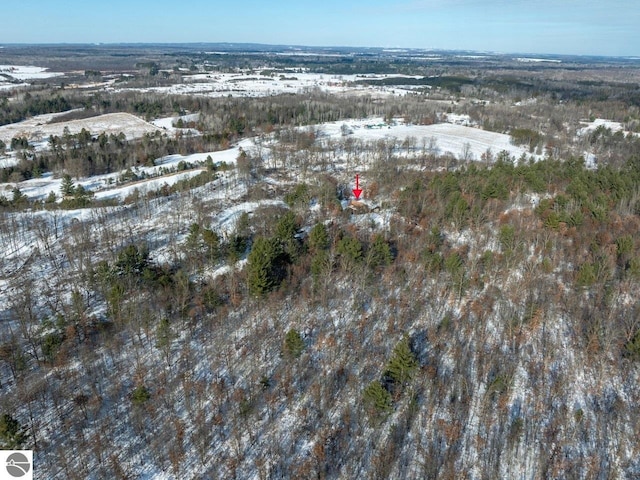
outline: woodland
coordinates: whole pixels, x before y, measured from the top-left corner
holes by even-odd
[[[452,52],[430,62],[362,50],[341,57],[276,55],[264,46],[218,55],[180,46],[137,47],[82,56],[79,51],[26,47],[0,53],[0,63],[29,62],[65,71],[66,75],[0,90],[0,127],[49,113],[54,123],[88,119],[109,113],[129,113],[148,122],[172,116],[174,129],[134,137],[81,130],[37,141],[26,134],[0,144],[0,231],[0,446],[34,450],[35,479],[194,478],[312,478],[565,479],[640,478],[640,297],[640,64],[616,59],[562,57],[562,63],[521,64],[503,55],[472,61]],[[359,78],[350,88],[407,88],[406,95],[316,89],[253,97],[167,94],[146,89],[184,83],[189,75],[249,69],[248,76],[294,76],[305,69],[320,74],[383,74],[384,78]],[[372,118],[384,125],[430,126],[445,122],[461,117],[475,129],[507,135],[523,155],[489,149],[480,156],[447,153],[429,138],[361,138],[349,122]],[[132,188],[126,198],[101,197],[90,179],[115,187]],[[40,196],[30,196],[29,186],[42,179],[59,179],[60,187]],[[181,179],[144,192],[132,186],[174,175]],[[218,162],[216,155],[244,143],[230,162]],[[352,193],[357,172],[365,193],[357,200]],[[164,168],[159,160],[178,155],[186,159]],[[342,125],[339,136],[327,135],[327,124]],[[95,86],[112,79],[118,92]],[[193,154],[210,155],[200,161],[188,161]]]

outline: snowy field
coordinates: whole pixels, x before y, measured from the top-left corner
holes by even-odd
[[[126,113],[112,113],[89,118],[51,124],[49,123],[54,117],[62,114],[51,114],[39,115],[22,122],[0,126],[0,139],[8,145],[13,137],[26,137],[31,142],[46,141],[50,135],[62,136],[65,128],[68,128],[71,134],[79,133],[83,128],[89,131],[93,135],[98,135],[103,132],[107,134],[113,134],[124,133],[128,139],[139,138],[145,134],[156,132],[159,128],[133,115]]]
[[[282,94],[295,94],[314,89],[319,89],[328,93],[367,93],[390,95],[405,95],[412,89],[397,86],[387,87],[356,85],[356,81],[367,79],[382,79],[390,76],[397,77],[402,75],[330,75],[326,74],[282,72],[282,75],[267,76],[256,73],[245,73],[217,73],[197,74],[184,77],[184,83],[168,86],[129,89],[125,88],[108,87],[104,90],[116,92],[133,90],[147,92],[156,92],[170,94],[195,94],[216,97],[232,96],[249,97],[258,97]],[[419,76],[403,76],[407,78],[423,78]]]
[[[457,158],[462,158],[465,154],[469,160],[480,160],[482,155],[490,150],[494,156],[503,151],[507,151],[512,156],[518,158],[523,154],[539,159],[541,157],[529,153],[528,149],[511,144],[509,135],[487,131],[463,125],[448,123],[442,123],[430,125],[411,125],[399,123],[392,125],[385,125],[382,119],[353,120],[324,124],[318,128],[321,133],[335,139],[342,137],[341,128],[345,123],[351,132],[350,136],[364,141],[389,140],[394,139],[401,144],[408,138],[412,137],[416,139],[416,147],[419,151],[425,142],[433,140],[437,155],[451,155]]]
[[[24,81],[25,80],[31,80],[51,78],[64,75],[64,73],[56,72],[51,72],[46,68],[34,66],[1,65],[0,66],[0,76],[6,77],[10,77],[11,79]]]
[[[30,85],[25,81],[44,79],[56,77],[65,75],[64,73],[56,72],[51,72],[46,68],[34,66],[0,65],[0,91],[5,90],[9,90],[18,87],[25,87]]]

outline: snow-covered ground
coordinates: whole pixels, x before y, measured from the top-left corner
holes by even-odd
[[[320,142],[344,140],[343,125],[348,126],[349,136],[364,142],[394,141],[396,145],[395,155],[407,156],[411,154],[403,149],[402,144],[411,138],[415,139],[413,147],[417,153],[428,147],[431,153],[439,155],[450,155],[458,159],[479,160],[489,151],[494,155],[506,150],[511,157],[519,158],[523,155],[537,159],[541,157],[530,154],[526,148],[512,145],[508,135],[487,131],[472,127],[449,123],[426,125],[405,124],[401,122],[386,124],[382,118],[370,118],[321,124],[313,127],[318,133]],[[123,172],[119,172],[82,179],[76,182],[94,193],[96,199],[115,199],[122,201],[136,190],[140,193],[150,192],[197,174],[200,169],[176,173],[176,167],[181,161],[196,166],[203,165],[209,156],[215,164],[234,164],[241,150],[252,153],[257,152],[256,139],[251,138],[243,140],[233,147],[222,151],[206,152],[189,155],[171,155],[156,159],[153,167],[134,167],[132,172],[145,179],[119,186],[118,181]],[[60,133],[64,127],[74,123],[71,133],[87,127],[94,134],[102,131],[119,132],[120,126],[130,122],[132,129],[126,130],[129,135],[140,135],[149,129],[153,130],[159,126],[172,125],[173,117],[156,120],[153,126],[129,114],[112,114],[88,119],[49,125],[32,125],[32,138],[36,128],[55,127]],[[16,184],[11,183],[0,185],[0,194],[11,199],[11,190],[16,187],[31,200],[43,200],[52,192],[60,196],[61,179],[48,175]],[[263,160],[268,161],[270,154],[269,142],[261,147]],[[449,116],[450,120],[456,121],[467,120],[465,116]],[[8,157],[3,160],[8,167],[15,159]]]
[[[165,117],[156,119],[150,122],[155,126],[164,130],[172,133],[180,131],[182,133],[194,135],[199,133],[197,130],[188,128],[179,128],[174,125],[179,119],[186,123],[187,122],[198,121],[200,114],[196,113],[179,116]]]
[[[0,91],[5,90],[10,90],[19,87],[26,87],[30,85],[29,80],[36,80],[56,77],[65,75],[64,73],[58,72],[50,72],[47,68],[35,66],[3,65],[0,65]]]
[[[101,133],[112,134],[124,133],[128,139],[138,138],[147,133],[153,133],[159,128],[129,113],[111,113],[89,118],[49,124],[51,120],[57,116],[62,115],[69,112],[64,113],[39,115],[21,122],[0,126],[0,139],[8,145],[13,137],[27,137],[31,142],[46,141],[50,135],[62,136],[66,127],[72,135],[78,133],[84,128],[96,136]]]
[[[471,160],[480,160],[482,155],[490,150],[494,156],[503,151],[509,152],[510,156],[518,158],[524,153],[528,159],[531,155],[537,159],[541,157],[529,153],[528,149],[511,144],[509,135],[484,130],[467,126],[449,123],[444,123],[429,125],[412,125],[400,123],[389,125],[385,124],[382,118],[376,119],[352,120],[323,124],[318,127],[319,131],[326,136],[337,138],[342,137],[342,125],[347,125],[353,137],[367,141],[394,139],[400,144],[408,138],[412,137],[416,139],[415,148],[421,150],[424,141],[429,142],[433,139],[431,147],[436,149],[438,155],[450,154],[457,158],[466,157]],[[463,117],[453,117],[454,121]]]
[[[50,72],[47,68],[35,66],[2,65],[0,65],[0,76],[7,76],[17,80],[29,80],[50,78],[64,75],[64,73],[58,72]]]
[[[515,58],[516,61],[524,63],[562,63],[562,61],[557,59],[547,59],[539,58],[521,57],[517,57],[519,58]]]
[[[181,161],[195,166],[202,165],[209,156],[215,164],[234,164],[242,148],[249,149],[253,146],[252,140],[247,139],[230,149],[219,151],[199,153],[188,155],[171,155],[157,159],[154,167],[134,167],[131,172],[141,177],[152,177],[118,186],[117,183],[124,171],[84,178],[75,183],[94,193],[96,199],[115,199],[122,201],[137,190],[141,194],[158,190],[164,185],[171,186],[177,182],[199,174],[202,170],[198,168],[189,171],[177,172],[173,171]],[[22,193],[32,200],[43,200],[52,192],[60,197],[62,178],[54,178],[52,174],[48,173],[39,178],[28,180],[17,184],[13,183],[0,184],[0,195],[11,198],[11,191],[14,187],[18,187]]]
[[[27,83],[21,83],[15,84],[17,83],[12,83],[2,82],[0,79],[0,91],[6,90],[10,90],[19,87],[26,87],[30,85]]]
[[[148,92],[158,92],[170,94],[196,94],[217,97],[227,96],[256,97],[284,94],[294,94],[317,88],[329,93],[361,93],[366,92],[375,94],[396,95],[406,95],[412,88],[378,86],[356,85],[355,82],[366,79],[382,79],[391,75],[333,75],[302,72],[280,72],[272,77],[252,72],[243,73],[207,73],[184,76],[184,83],[168,86],[141,88],[123,88],[111,86],[106,88],[107,91],[121,91],[132,90]],[[408,78],[422,78],[414,76],[404,76]]]
[[[12,155],[9,155],[5,156],[0,156],[0,168],[7,168],[15,165],[19,162],[18,161],[16,157]]]
[[[596,130],[597,128],[602,127],[611,130],[612,133],[620,132],[624,133],[625,136],[630,134],[635,135],[639,135],[636,133],[630,132],[624,129],[624,125],[619,122],[615,122],[612,120],[608,120],[605,118],[597,118],[592,122],[579,122],[586,126],[578,130],[578,136],[582,136],[587,135]]]
[[[377,339],[390,334],[390,318],[399,323],[397,337],[406,327],[434,330],[442,321],[446,296],[440,286],[447,283],[444,276],[426,282],[410,271],[424,266],[406,262],[407,283],[383,287],[365,309],[355,308],[358,290],[325,308],[309,306],[305,311],[291,297],[273,307],[233,311],[206,337],[174,323],[175,338],[166,352],[154,346],[154,336],[139,330],[144,341],[132,339],[118,348],[98,346],[80,361],[75,359],[46,371],[52,389],[68,377],[71,388],[55,392],[83,392],[93,401],[92,387],[100,393],[99,411],[90,404],[83,416],[72,395],[58,395],[59,409],[47,400],[32,402],[41,418],[38,440],[70,451],[78,442],[67,431],[65,422],[80,424],[86,439],[106,438],[127,473],[143,479],[182,478],[192,474],[214,478],[233,478],[227,467],[230,452],[241,452],[236,478],[259,478],[258,459],[309,458],[315,446],[350,449],[346,458],[362,459],[358,469],[336,471],[332,478],[366,478],[370,468],[368,438],[381,446],[389,442],[390,429],[412,417],[402,417],[404,401],[398,401],[387,426],[373,428],[365,425],[341,442],[338,435],[356,414],[363,387],[371,378],[368,367],[384,365],[382,356],[392,351]],[[503,374],[505,386],[494,411],[490,368],[477,363],[483,352],[509,351],[510,342],[501,336],[503,319],[493,312],[481,323],[457,307],[451,309],[460,340],[443,329],[451,343],[429,348],[429,364],[434,366],[434,378],[423,383],[424,395],[407,432],[397,451],[417,464],[415,469],[398,470],[405,462],[396,460],[390,478],[426,478],[417,465],[450,449],[447,441],[456,442],[461,470],[481,478],[489,441],[500,441],[511,431],[514,450],[504,449],[500,478],[534,478],[541,449],[549,448],[547,422],[573,417],[576,407],[590,421],[603,414],[601,392],[613,385],[623,405],[631,405],[636,397],[628,397],[616,375],[606,375],[604,385],[598,385],[584,358],[575,355],[562,319],[550,315],[543,330],[525,327],[531,360],[541,380],[522,362]],[[279,198],[246,201],[248,187],[229,170],[213,182],[186,192],[129,205],[73,210],[25,210],[7,215],[7,228],[0,230],[0,239],[6,247],[0,265],[0,313],[9,318],[12,299],[20,294],[9,274],[34,280],[33,295],[44,295],[68,286],[67,278],[84,268],[76,239],[85,231],[94,251],[85,252],[93,265],[105,256],[113,239],[146,242],[155,264],[178,264],[190,224],[197,222],[224,235],[233,231],[242,212],[253,213],[266,206],[285,206]],[[515,156],[523,149],[510,145],[508,136],[450,123],[427,126],[385,123],[379,118],[314,125],[320,141],[352,138],[370,141],[395,138],[398,145],[409,137],[434,139],[441,154],[483,153],[489,148],[495,153],[505,149]],[[229,150],[184,156],[170,155],[156,159],[155,166],[132,169],[137,174],[162,176],[114,187],[119,173],[84,179],[78,182],[101,198],[122,198],[197,174],[199,170],[165,173],[183,161],[197,165],[210,156],[214,162],[234,163],[241,149],[251,153],[255,140],[247,139]],[[130,381],[140,376],[150,387],[159,416],[144,410],[146,421],[160,432],[157,450],[174,443],[171,429],[158,430],[178,418],[183,425],[185,455],[179,473],[171,474],[164,454],[148,449],[147,435],[141,441],[135,422],[139,414],[130,405]],[[287,366],[281,359],[281,335],[290,328],[299,328],[308,339],[303,359],[295,368],[323,386],[337,371],[336,366],[345,365],[353,378],[333,392],[303,388],[278,398]],[[262,376],[277,386],[256,390],[252,411],[238,416],[236,401],[214,389],[217,384],[233,392],[247,392]],[[353,215],[349,221],[362,229],[383,230],[390,227],[392,210]],[[52,189],[59,194],[60,180],[48,176],[19,184],[25,194],[38,199]],[[490,239],[466,229],[450,239],[455,247],[472,246],[474,258],[486,249]],[[614,422],[611,437],[623,439],[610,452],[614,460],[633,458],[632,433],[614,430],[626,421]],[[232,264],[221,261],[207,266],[197,275],[217,279],[244,267],[246,258]],[[554,400],[546,401],[545,392],[556,394],[554,381],[573,392],[566,396],[566,416]],[[43,448],[38,454],[48,475],[54,478],[58,452]],[[549,352],[558,352],[558,368],[539,355],[543,337]],[[600,424],[584,432],[586,442],[597,442]],[[411,310],[403,306],[416,298],[430,299]],[[87,468],[100,468],[101,461],[87,454]],[[212,209],[200,219],[195,209],[203,203]],[[524,439],[510,425],[522,420]],[[92,301],[90,314],[107,307]],[[267,157],[275,136],[263,142]],[[445,407],[429,408],[439,404],[431,398],[446,398]],[[431,453],[422,447],[429,443],[440,446]],[[287,476],[274,467],[272,477]],[[564,434],[554,434],[553,440],[564,441]],[[82,462],[70,457],[71,468]],[[9,392],[16,387],[2,379]],[[206,431],[201,440],[197,434],[201,426]],[[20,418],[27,418],[24,407],[20,407]],[[343,123],[352,133],[343,136]],[[543,425],[532,430],[528,422]],[[461,429],[455,429],[459,412]],[[353,444],[363,452],[354,455]],[[204,444],[204,455],[197,454]]]

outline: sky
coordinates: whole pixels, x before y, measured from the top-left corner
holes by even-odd
[[[320,1],[286,0],[226,2],[214,0],[105,0],[98,2],[90,0],[6,0],[0,6],[0,43],[170,43],[211,42],[256,43],[286,45],[421,48],[521,53],[596,55],[640,57],[640,0],[597,1],[587,0],[400,0],[394,1],[326,0]]]

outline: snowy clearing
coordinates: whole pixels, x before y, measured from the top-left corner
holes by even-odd
[[[173,125],[179,120],[182,120],[184,122],[198,121],[200,116],[199,112],[194,114],[189,114],[180,116],[166,117],[156,119],[151,121],[150,123],[157,127],[167,131],[171,133],[180,132],[190,135],[199,135],[199,132],[197,130],[189,128],[179,128]]]
[[[120,88],[108,87],[104,90],[116,92],[125,91],[159,92],[169,94],[196,94],[214,97],[232,96],[249,97],[258,97],[285,94],[295,94],[314,89],[318,89],[330,93],[374,93],[388,95],[405,95],[412,89],[399,86],[378,86],[356,85],[356,81],[367,79],[383,79],[390,75],[335,75],[308,73],[279,72],[279,75],[269,76],[251,72],[243,73],[217,73],[189,75],[184,77],[184,83],[168,86],[141,88]],[[413,76],[403,76],[407,78],[422,78]],[[402,77],[402,75],[393,75],[393,77]]]
[[[0,65],[0,75],[10,77],[16,80],[30,80],[51,78],[53,77],[64,76],[64,73],[58,72],[52,72],[48,71],[48,68],[33,66],[3,65]]]
[[[507,151],[512,156],[518,158],[524,154],[528,157],[532,156],[537,159],[542,157],[528,153],[528,149],[512,144],[508,135],[457,124],[445,123],[429,125],[411,125],[398,123],[393,125],[387,125],[380,119],[354,120],[324,124],[319,127],[320,132],[328,136],[336,138],[342,137],[341,127],[345,123],[352,132],[351,135],[356,138],[368,141],[385,140],[394,139],[400,143],[411,137],[417,139],[416,148],[420,149],[423,141],[435,140],[435,147],[438,155],[450,154],[458,159],[466,155],[468,160],[480,160],[482,155],[489,150],[495,155],[502,151]]]
[[[127,139],[139,138],[148,133],[152,133],[158,130],[157,127],[131,114],[125,113],[111,113],[83,119],[50,124],[51,119],[68,112],[57,114],[49,114],[37,116],[22,122],[0,126],[0,140],[9,143],[13,137],[25,137],[34,142],[47,140],[50,135],[62,136],[65,128],[69,128],[69,133],[74,134],[79,133],[83,128],[89,131],[93,136],[101,133],[112,134],[124,133]]]

